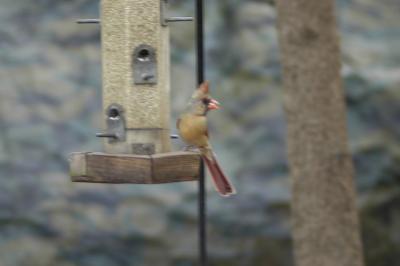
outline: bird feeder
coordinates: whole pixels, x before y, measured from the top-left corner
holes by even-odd
[[[101,0],[101,18],[80,20],[79,23],[97,23],[101,25],[102,56],[102,80],[103,116],[104,124],[103,131],[96,135],[103,139],[105,153],[93,152],[78,152],[70,155],[70,174],[73,182],[127,183],[148,184],[198,180],[201,157],[197,153],[185,152],[171,152],[170,128],[170,65],[169,22],[193,20],[189,17],[167,17],[167,0]]]

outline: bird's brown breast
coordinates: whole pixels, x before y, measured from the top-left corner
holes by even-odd
[[[180,117],[178,124],[178,129],[183,140],[189,144],[194,145],[198,147],[208,147],[207,124],[207,119],[205,116],[201,116],[190,114],[185,114]]]

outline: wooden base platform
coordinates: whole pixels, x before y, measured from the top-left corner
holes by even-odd
[[[201,157],[198,153],[190,152],[176,152],[148,155],[112,154],[93,152],[79,152],[70,154],[70,174],[72,182],[109,183],[116,183],[155,184],[177,182],[198,180]]]

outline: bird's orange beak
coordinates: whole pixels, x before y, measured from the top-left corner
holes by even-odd
[[[220,103],[216,100],[211,98],[209,103],[208,105],[208,109],[211,110],[216,110],[220,109]]]

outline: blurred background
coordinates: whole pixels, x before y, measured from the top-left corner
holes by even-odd
[[[0,266],[57,266],[195,265],[197,257],[197,182],[162,185],[104,185],[71,183],[68,174],[68,154],[75,151],[102,151],[101,141],[94,136],[102,126],[101,89],[100,34],[99,25],[77,25],[74,21],[79,18],[98,18],[99,0],[44,0],[28,1],[0,0]],[[272,1],[219,0],[206,2],[206,76],[211,82],[214,96],[223,103],[223,109],[210,115],[210,128],[213,144],[223,167],[232,178],[238,189],[238,195],[229,199],[220,198],[209,185],[208,208],[210,265],[254,265],[287,266],[293,265],[290,231],[289,210],[290,191],[285,149],[285,123],[281,100],[281,76],[276,28],[276,12]],[[338,0],[337,15],[341,35],[343,58],[343,76],[345,84],[350,144],[357,172],[356,179],[366,264],[370,266],[392,266],[398,264],[400,253],[400,7],[397,0]],[[172,125],[194,88],[195,76],[194,23],[171,24],[172,92]],[[170,6],[173,15],[194,15],[194,1],[173,0]]]

